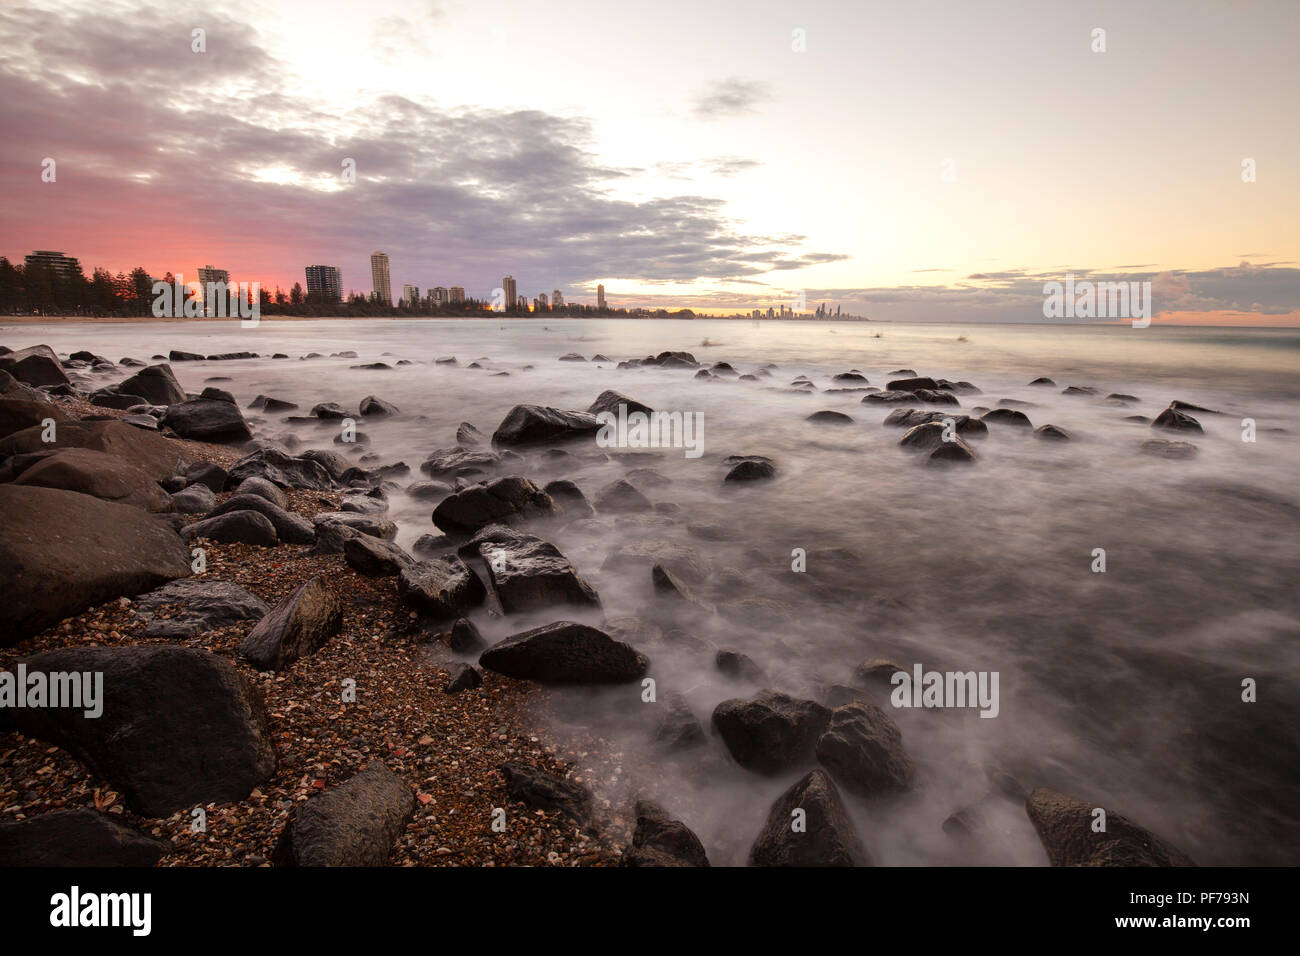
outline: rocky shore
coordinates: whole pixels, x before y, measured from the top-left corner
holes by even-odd
[[[0,615],[0,668],[10,672],[104,675],[103,715],[41,705],[0,707],[0,865],[8,864],[708,866],[708,848],[666,807],[644,799],[616,806],[597,795],[622,772],[618,748],[594,735],[578,749],[550,741],[542,718],[553,696],[612,685],[646,686],[658,644],[693,641],[690,622],[700,616],[783,613],[777,602],[751,597],[722,607],[725,585],[686,550],[623,550],[607,560],[643,566],[655,599],[646,617],[587,623],[569,619],[601,611],[601,596],[544,533],[553,522],[650,517],[675,521],[676,505],[650,500],[653,472],[592,489],[527,477],[535,457],[591,444],[602,411],[651,409],[619,392],[606,391],[584,410],[517,404],[489,435],[468,422],[416,467],[368,454],[362,423],[402,411],[374,394],[356,408],[324,402],[307,411],[275,395],[258,395],[243,407],[217,383],[187,394],[170,366],[179,362],[290,358],[241,352],[112,360],[81,351],[65,357],[38,346],[0,354],[0,559],[10,595]],[[845,804],[894,800],[916,787],[917,769],[880,693],[897,666],[868,660],[855,686],[835,685],[813,700],[772,688],[717,702],[707,723],[667,695],[654,733],[669,752],[718,740],[728,759],[758,777],[808,771],[778,798],[747,855],[750,865],[871,865],[873,836],[855,827]],[[881,390],[856,369],[840,373],[827,391],[860,391],[863,412],[880,405],[884,425],[904,430],[898,445],[932,465],[972,465],[991,428],[1025,429],[1048,443],[1072,439],[1062,427],[1033,421],[1009,401],[959,414],[946,410],[979,388],[902,370]],[[1108,832],[1093,832],[1094,806],[1002,775],[993,782],[1002,797],[1021,802],[1053,865],[1188,865],[1187,856],[1115,813]],[[691,379],[773,379],[770,367],[742,374],[725,361],[706,366],[687,352],[664,352],[618,366],[677,369]],[[397,546],[386,500],[398,492],[429,502],[432,527],[409,552]],[[338,424],[333,452],[259,434],[257,423],[270,414],[287,423]],[[725,459],[719,486],[772,481],[782,463],[740,452]],[[551,620],[488,644],[468,618],[473,612],[501,619],[545,612]],[[1150,424],[1161,430],[1196,435],[1204,409],[1175,402]],[[716,669],[761,681],[762,668],[732,648],[710,649]],[[1195,453],[1189,442],[1149,439],[1140,450],[1171,459]],[[808,416],[811,428],[853,424],[848,414],[824,409]],[[966,835],[977,808],[942,821],[945,833]],[[802,375],[783,389],[817,393]],[[701,523],[698,538],[727,532]]]

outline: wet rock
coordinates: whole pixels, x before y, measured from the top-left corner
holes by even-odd
[[[602,426],[598,419],[587,413],[562,410],[544,406],[523,404],[515,406],[502,421],[492,436],[493,445],[520,445],[585,438],[594,435]]]
[[[261,495],[243,493],[243,483],[239,491],[210,511],[209,519],[239,511],[252,511],[267,519],[272,526],[279,541],[290,544],[309,545],[315,542],[316,534],[312,524],[300,515],[287,511]]]
[[[269,612],[268,606],[254,594],[228,581],[187,578],[171,582],[137,598],[133,609],[147,622],[144,632],[145,637],[179,640],[194,638],[206,632],[242,621],[259,621]],[[161,610],[168,606],[180,607],[179,611],[168,618],[159,616]]]
[[[200,398],[168,406],[161,420],[161,424],[172,429],[180,437],[192,440],[220,443],[242,442],[251,438],[251,432],[237,405],[227,401]]]
[[[371,395],[362,399],[359,406],[359,414],[366,417],[394,415],[400,413],[397,406]]]
[[[638,801],[635,806],[636,825],[630,844],[623,852],[622,867],[709,867],[709,862],[704,847],[696,835],[679,820],[672,819],[662,807],[649,801]]]
[[[41,428],[47,419],[54,420],[57,430],[60,425],[74,420],[58,406],[44,400],[34,400],[7,397],[0,400],[0,438],[33,427]]]
[[[1180,400],[1173,400],[1169,407],[1177,411],[1190,412],[1198,412],[1212,414],[1222,414],[1219,411]]]
[[[452,493],[452,486],[443,481],[421,481],[413,483],[405,489],[406,493],[417,500],[427,500],[438,501]]]
[[[520,476],[512,475],[469,487],[450,496],[438,504],[432,515],[433,524],[448,534],[471,534],[491,523],[510,523],[557,514],[555,502],[532,482]]]
[[[594,501],[597,511],[609,513],[622,513],[652,511],[654,507],[647,497],[628,481],[624,479],[618,479],[602,487],[596,494]]]
[[[748,482],[773,479],[775,475],[775,467],[770,460],[754,458],[748,458],[739,461],[733,465],[725,477],[723,482]]]
[[[543,489],[552,499],[559,510],[565,517],[574,518],[582,518],[594,515],[594,510],[582,492],[574,482],[567,480],[556,480],[548,483]]]
[[[1154,867],[1195,866],[1191,859],[1181,852],[1117,813],[1107,810],[1105,832],[1093,832],[1094,806],[1047,788],[1037,788],[1030,793],[1026,802],[1026,811],[1053,866],[1099,866]]]
[[[514,678],[558,685],[572,684],[589,685],[625,683],[640,680],[650,667],[648,658],[630,646],[593,627],[573,622],[561,621],[515,634],[485,650],[478,661],[482,666]]]
[[[395,544],[369,535],[359,534],[344,541],[343,552],[346,564],[354,570],[368,577],[397,576],[402,570],[415,564],[414,560]]]
[[[238,646],[238,655],[259,670],[282,670],[299,659],[312,654],[342,630],[343,608],[341,599],[325,582],[323,576],[317,575],[296,588],[276,605],[245,637]]]
[[[319,403],[311,408],[311,415],[321,419],[339,420],[349,417],[349,413],[340,404],[329,402]]]
[[[974,451],[961,437],[953,441],[944,443],[933,449],[927,457],[926,464],[930,466],[944,466],[949,465],[972,464],[978,459]]]
[[[38,345],[0,355],[0,371],[6,372],[19,382],[36,387],[66,385],[70,381],[55,353],[49,346]]]
[[[345,541],[358,534],[365,534],[390,541],[396,537],[397,528],[393,522],[381,516],[364,515],[350,512],[329,512],[316,515],[313,519],[315,542],[314,554],[342,554]]]
[[[560,361],[573,362],[584,362],[586,361],[585,357],[578,353],[571,352],[561,356],[557,359]]]
[[[889,381],[886,387],[888,391],[914,391],[921,389],[936,391],[940,389],[940,385],[933,378],[925,377],[908,377]]]
[[[1204,430],[1198,421],[1194,417],[1171,406],[1162,411],[1152,422],[1151,427],[1191,432],[1203,435]]]
[[[194,457],[182,444],[114,420],[73,422],[57,426],[57,443],[60,448],[85,448],[106,453],[123,459],[157,480],[162,480],[186,469]],[[0,460],[19,454],[50,451],[49,444],[42,439],[43,429],[38,426],[18,431],[0,440]]]
[[[751,866],[778,867],[846,867],[871,865],[871,860],[833,782],[824,771],[818,769],[810,772],[779,797],[770,810],[767,821],[750,851],[749,862]],[[802,811],[804,827],[796,832],[792,824],[796,811]]]
[[[570,605],[582,607],[598,607],[600,603],[596,591],[578,573],[572,564],[554,545],[535,536],[500,525],[489,525],[458,549],[462,558],[482,560],[493,592],[506,613],[519,613],[552,606]]]
[[[204,538],[223,543],[241,543],[264,547],[273,547],[280,543],[274,525],[264,515],[252,510],[243,509],[226,512],[206,518],[187,526],[183,531],[187,538]]]
[[[123,825],[106,814],[85,809],[51,811],[19,822],[0,823],[0,867],[152,867],[172,848],[169,844]]]
[[[718,671],[729,677],[754,681],[762,680],[765,676],[763,670],[747,655],[733,648],[725,647],[719,649],[715,655],[715,665]]]
[[[1056,383],[1051,378],[1045,377],[1039,377],[1029,382],[1028,385],[1033,386],[1055,387]]]
[[[863,375],[855,370],[850,372],[839,373],[832,376],[832,381],[853,382],[867,384],[869,380]]]
[[[266,499],[281,509],[285,509],[288,503],[284,492],[274,483],[263,477],[255,475],[251,475],[238,482],[234,492],[237,495],[255,495]]]
[[[239,460],[229,471],[228,484],[236,487],[249,476],[262,476],[279,487],[323,491],[329,491],[333,486],[333,480],[325,467],[308,452],[299,458],[274,448],[261,448]]]
[[[477,653],[486,647],[487,643],[473,623],[465,618],[458,618],[453,624],[448,636],[448,646],[457,653]]]
[[[228,391],[209,386],[204,388],[199,397],[205,399],[228,402],[230,404],[236,404],[232,393]]]
[[[482,677],[478,670],[469,664],[458,662],[454,662],[446,666],[450,678],[444,688],[445,693],[450,695],[482,686]]]
[[[715,709],[712,717],[713,725],[725,742],[731,754],[741,766],[758,773],[776,774],[811,759],[818,738],[824,733],[831,718],[831,711],[816,701],[796,699],[779,691],[765,690],[748,700],[736,698],[723,701]]]
[[[139,508],[102,501],[70,490],[0,485],[0,562],[5,571],[5,601],[0,604],[0,645],[11,645],[87,608],[123,596],[134,595],[190,573],[190,555],[182,540]]]
[[[86,494],[105,501],[118,503],[156,512],[170,510],[170,498],[152,477],[123,459],[103,452],[80,448],[57,449],[27,465],[13,480],[14,485],[60,489]]]
[[[1005,425],[1019,427],[1032,428],[1032,422],[1024,413],[1015,409],[1002,407],[993,409],[985,413],[981,418],[985,423]]]
[[[701,584],[708,576],[708,566],[695,548],[667,540],[641,537],[618,545],[607,555],[601,570],[652,569],[657,564],[671,572],[673,576],[691,585]]]
[[[668,694],[662,700],[662,710],[653,732],[652,738],[655,745],[666,751],[675,751],[688,749],[706,744],[707,739],[704,729],[684,697],[678,694]]]
[[[852,417],[843,413],[831,410],[820,410],[806,417],[806,421],[816,424],[841,425],[852,424],[854,420]]]
[[[188,483],[187,487],[197,484],[202,485],[214,492],[221,492],[225,489],[228,475],[225,469],[216,463],[210,462],[202,462],[188,469],[185,473],[185,477]]]
[[[398,575],[397,590],[401,602],[424,616],[440,620],[456,619],[484,602],[486,594],[483,584],[462,559],[454,555],[446,555],[418,562],[402,569]]]
[[[412,545],[412,552],[427,556],[440,554],[456,547],[459,541],[445,535],[438,535],[427,533],[420,536]]]
[[[586,824],[592,816],[594,801],[590,790],[585,786],[559,777],[518,761],[511,761],[501,767],[509,797],[522,803],[530,809],[562,814],[580,825]]]
[[[1112,400],[1120,402],[1137,402],[1141,400],[1138,397],[1123,393],[1111,393],[1106,396],[1107,400]]]
[[[817,741],[816,756],[838,783],[851,792],[867,798],[910,789],[915,773],[913,765],[902,745],[902,735],[893,720],[880,707],[858,701],[834,709],[825,733]]]
[[[171,502],[173,510],[182,514],[206,514],[217,507],[217,498],[210,488],[200,483],[195,483],[172,495]]]
[[[481,474],[501,463],[503,457],[495,452],[487,450],[476,451],[467,449],[455,449],[437,451],[420,465],[420,470],[431,477],[468,477]]]
[[[408,785],[380,761],[372,761],[364,770],[338,785],[295,806],[271,856],[275,866],[345,866],[372,867],[384,865],[415,812],[416,797]]]
[[[1036,438],[1053,441],[1069,441],[1073,439],[1070,433],[1061,427],[1050,424],[1045,424],[1035,429],[1033,434]]]
[[[893,676],[897,673],[908,673],[892,661],[882,658],[872,658],[861,663],[855,670],[854,678],[860,685],[877,687],[886,690],[893,690]]]
[[[165,817],[201,804],[239,802],[275,772],[275,756],[259,694],[234,667],[207,651],[167,646],[64,648],[46,652],[24,661],[28,671],[103,674],[102,714],[88,720],[81,709],[64,708],[25,708],[0,711],[0,721],[8,721],[11,729],[61,746],[123,794],[129,809],[146,817]]]
[[[471,447],[480,445],[487,441],[487,437],[483,433],[470,423],[466,422],[461,422],[457,429],[456,436],[456,443],[461,446]]]
[[[597,415],[603,412],[611,414],[617,418],[619,414],[620,406],[625,406],[628,415],[634,412],[640,412],[648,416],[653,414],[653,409],[643,403],[630,398],[614,390],[604,390],[587,410],[588,414]]]

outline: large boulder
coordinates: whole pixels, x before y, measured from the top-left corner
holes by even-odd
[[[263,515],[250,509],[229,511],[215,516],[210,516],[185,527],[181,531],[188,539],[203,538],[222,543],[239,543],[265,547],[274,547],[280,542],[273,523]]]
[[[85,448],[110,454],[124,459],[158,481],[185,471],[198,456],[187,445],[115,420],[73,422],[56,426],[56,440],[52,445],[44,441],[41,426],[33,426],[0,439],[0,461],[13,455],[48,451],[52,448]]]
[[[232,582],[193,577],[171,582],[135,599],[134,609],[147,623],[144,633],[148,638],[191,639],[212,630],[243,621],[260,621],[270,609],[259,597]],[[164,608],[178,608],[171,616],[164,617],[159,614]]]
[[[54,420],[56,427],[56,434],[59,425],[73,421],[71,417],[56,405],[47,401],[16,397],[0,397],[0,438],[8,436],[25,429],[42,427],[47,420]]]
[[[818,769],[810,772],[779,797],[772,806],[767,821],[751,849],[749,863],[753,866],[776,867],[846,867],[871,865],[871,860],[833,782],[824,771]],[[796,823],[797,811],[802,811],[801,826]]]
[[[416,803],[415,794],[407,784],[380,761],[373,761],[363,770],[342,783],[296,806],[284,828],[271,857],[276,866],[381,866],[387,861],[395,844],[414,814]]]
[[[186,401],[186,394],[168,364],[157,364],[142,369],[117,385],[117,391],[122,394],[142,396],[150,405],[169,405]]]
[[[712,715],[713,724],[734,758],[742,767],[764,774],[776,774],[811,759],[818,739],[827,730],[832,712],[817,701],[797,699],[776,690],[763,690],[750,699],[728,699],[718,704]]]
[[[211,518],[237,511],[253,511],[265,517],[272,525],[279,541],[293,544],[306,545],[312,544],[316,538],[316,533],[312,524],[298,514],[286,511],[263,496],[255,494],[237,493],[211,510],[207,516]]]
[[[319,575],[301,584],[283,599],[247,634],[238,647],[239,656],[260,670],[278,670],[287,667],[300,658],[313,653],[342,630],[343,608],[341,599],[325,582],[323,576]]]
[[[105,814],[86,809],[52,811],[20,822],[0,823],[0,867],[152,867],[171,848],[169,844],[136,831]]]
[[[1181,852],[1117,813],[1106,811],[1104,832],[1093,831],[1096,806],[1050,789],[1039,788],[1032,791],[1026,801],[1026,811],[1042,843],[1053,866],[1095,866],[1150,867],[1195,866],[1194,862]]]
[[[491,525],[481,531],[458,550],[465,559],[482,559],[491,586],[505,613],[516,613],[560,605],[599,606],[600,602],[596,592],[581,576],[565,556],[552,544],[532,535],[499,525]]]
[[[190,555],[181,538],[142,510],[66,490],[9,485],[0,485],[0,513],[6,517],[0,524],[0,567],[5,568],[5,600],[0,606],[0,644],[12,644],[97,604],[123,596],[132,596],[190,573]]]
[[[66,385],[70,382],[55,352],[47,345],[38,345],[0,355],[0,370],[7,372],[20,382],[37,387],[43,386]]]
[[[567,411],[545,406],[522,404],[514,407],[501,422],[491,438],[494,445],[522,445],[583,438],[593,436],[602,427],[600,421],[593,415],[583,412]]]
[[[227,481],[232,486],[236,486],[249,477],[258,476],[265,478],[279,487],[327,491],[333,487],[333,480],[326,466],[309,452],[297,458],[284,451],[274,448],[260,448],[241,459],[230,469]]]
[[[518,679],[533,680],[546,684],[575,684],[588,685],[625,683],[639,680],[649,669],[649,659],[630,646],[593,627],[577,623],[562,621],[518,633],[488,648],[479,658],[479,663],[486,668]]]
[[[698,837],[683,822],[671,818],[663,808],[653,802],[641,800],[635,804],[636,825],[630,845],[623,852],[622,865],[628,867],[709,867],[707,855]]]
[[[457,619],[471,608],[481,605],[487,596],[481,581],[459,557],[447,555],[425,560],[402,568],[398,575],[397,590],[402,603],[422,615],[439,620]]]
[[[103,500],[132,506],[155,512],[170,510],[170,498],[154,479],[122,458],[89,449],[71,448],[57,450],[30,463],[14,480],[15,485],[62,489],[89,495]]]
[[[442,531],[449,534],[471,534],[490,524],[508,523],[556,514],[557,509],[553,500],[530,480],[521,476],[511,475],[468,487],[442,500],[432,512],[432,522]]]
[[[162,817],[199,805],[240,801],[275,772],[276,760],[260,696],[243,675],[225,661],[206,651],[168,646],[61,648],[24,660],[27,672],[96,674],[102,676],[101,715],[87,718],[83,709],[63,707],[0,709],[0,725],[63,747],[124,794],[128,808],[146,817]]]
[[[827,768],[838,783],[850,792],[866,797],[904,791],[910,788],[915,772],[912,762],[902,745],[902,735],[894,721],[880,707],[855,700],[832,711],[829,725],[816,744],[816,757]]]
[[[347,565],[357,572],[369,577],[397,576],[403,569],[414,565],[415,561],[394,543],[364,534],[358,534],[344,542],[343,554]]]
[[[170,428],[180,437],[192,440],[220,443],[237,443],[251,439],[251,432],[237,404],[219,399],[199,398],[169,406],[161,419],[162,424]]]

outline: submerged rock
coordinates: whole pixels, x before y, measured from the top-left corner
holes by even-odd
[[[480,657],[480,665],[516,679],[534,680],[546,684],[576,684],[589,685],[626,683],[638,680],[649,670],[649,659],[630,646],[593,627],[573,622],[561,621],[515,634],[485,650]]]
[[[715,708],[712,718],[713,724],[737,762],[747,769],[764,774],[776,774],[811,759],[817,740],[825,731],[831,718],[831,711],[817,701],[797,699],[776,690],[764,690],[748,700],[737,698],[723,701]]]
[[[683,823],[670,817],[662,807],[649,801],[638,801],[635,806],[636,825],[630,844],[623,852],[622,865],[628,867],[709,867],[707,855],[698,837]]]
[[[818,769],[810,772],[781,795],[772,806],[767,821],[750,851],[749,862],[751,866],[780,867],[846,867],[871,865],[871,860],[833,782],[824,771]],[[797,811],[802,811],[802,829],[796,829],[792,824]]]
[[[1095,806],[1046,788],[1037,788],[1030,793],[1025,803],[1026,811],[1053,866],[1097,866],[1154,867],[1195,866],[1191,859],[1181,852],[1117,813],[1107,811],[1105,832],[1094,832],[1093,827]]]

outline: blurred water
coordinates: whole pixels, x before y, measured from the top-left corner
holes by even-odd
[[[723,611],[684,621],[694,636],[747,652],[768,674],[759,683],[724,679],[705,650],[659,640],[646,645],[660,697],[681,692],[705,726],[717,702],[768,685],[811,695],[828,682],[848,683],[858,662],[875,656],[929,669],[998,671],[1001,713],[890,710],[919,769],[914,792],[883,804],[848,800],[877,862],[894,865],[1047,863],[1019,802],[990,789],[989,771],[1003,769],[1028,786],[1053,786],[1120,812],[1163,835],[1203,863],[1300,863],[1300,749],[1297,745],[1300,629],[1297,406],[1300,402],[1300,332],[1291,330],[678,321],[265,321],[252,331],[227,322],[5,328],[2,341],[15,348],[42,341],[65,353],[84,348],[116,360],[170,350],[288,352],[292,360],[177,363],[173,370],[191,392],[216,375],[244,406],[259,392],[310,406],[332,400],[352,409],[369,393],[399,405],[401,416],[359,424],[381,461],[417,465],[435,448],[452,446],[461,420],[490,433],[513,404],[527,402],[584,409],[607,387],[660,409],[704,413],[704,456],[694,460],[671,448],[608,460],[589,449],[556,460],[531,451],[521,472],[539,482],[570,477],[589,494],[632,469],[650,467],[672,483],[639,485],[654,502],[675,502],[681,514],[558,524],[535,529],[562,549],[601,593],[605,617],[665,617],[650,588],[648,565],[605,571],[606,557],[623,546],[664,541],[694,548],[712,573],[698,591]],[[622,783],[601,788],[612,801],[650,794],[700,832],[714,863],[741,863],[774,798],[804,771],[764,779],[734,766],[719,740],[679,758],[659,754],[647,739],[659,711],[635,687],[561,694],[555,732],[597,733],[622,755]],[[897,446],[902,430],[880,426],[889,408],[861,405],[859,392],[795,394],[783,389],[799,374],[832,388],[831,375],[854,368],[882,388],[894,368],[974,383],[984,394],[960,396],[963,412],[1007,398],[1031,402],[1030,419],[1067,428],[1075,441],[1047,444],[1017,429],[993,426],[974,469],[934,470]],[[1196,459],[1176,462],[1138,454],[1143,439],[1162,436],[1124,416],[1154,416],[1174,398],[1209,407]],[[615,370],[615,362],[668,349],[692,351],[701,362],[728,361],[744,373],[775,362],[770,380],[698,382],[690,370]],[[778,464],[775,482],[725,489],[723,458],[733,454],[766,454]],[[248,412],[259,436],[298,435],[307,446],[334,449],[335,426],[293,426]],[[431,528],[429,506],[395,493],[391,509],[405,547]],[[946,816],[969,803],[982,823],[974,842],[956,842],[940,829]],[[475,620],[491,639],[551,619]],[[804,418],[818,409],[842,410],[856,420],[848,427],[811,426]],[[735,540],[702,540],[686,530],[693,523],[721,523]],[[381,372],[350,369],[352,364],[402,359],[418,363]],[[568,351],[609,356],[610,363],[558,363]],[[346,350],[360,358],[298,361],[300,354]],[[1259,681],[1259,703],[1239,701],[1243,677]],[[808,550],[808,573],[790,571],[792,548]],[[1066,385],[1093,385],[1099,398],[1061,395]],[[1103,403],[1111,391],[1138,396],[1129,408]],[[1257,442],[1240,440],[1245,416],[1256,421]],[[1107,573],[1091,571],[1095,548],[1107,551]],[[726,604],[754,597],[780,603],[739,609]],[[1041,374],[1057,381],[1054,390],[1026,385]],[[431,364],[455,354],[457,367]]]

